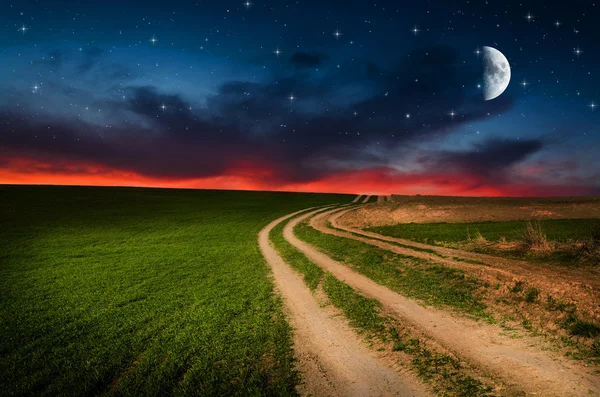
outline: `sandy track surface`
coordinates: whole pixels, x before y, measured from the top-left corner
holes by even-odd
[[[488,266],[458,261],[424,252],[387,244],[374,240],[358,238],[362,241],[397,253],[419,257],[450,265],[454,267],[488,273],[493,272],[505,279],[517,280],[522,279],[535,280],[545,290],[559,296],[581,302],[587,301],[593,297],[597,297],[600,290],[600,277],[591,277],[590,272],[586,269],[567,268],[563,269],[556,267],[551,268],[529,263],[525,261],[510,259],[467,251],[426,244],[404,239],[387,236],[345,225],[343,216],[354,209],[342,209],[329,212],[328,219],[333,227],[347,232],[357,234],[365,237],[386,241],[420,249],[425,249],[433,251],[439,255],[482,262]],[[341,236],[358,239],[352,235],[344,234]],[[598,299],[592,299],[595,303]]]
[[[402,321],[406,321],[487,375],[503,381],[511,394],[522,391],[532,395],[555,396],[578,396],[600,394],[600,387],[597,377],[590,375],[589,370],[579,364],[568,360],[559,354],[540,350],[536,346],[538,341],[529,337],[515,339],[502,335],[499,327],[470,320],[430,307],[425,308],[393,291],[352,270],[347,266],[335,261],[312,246],[298,239],[293,233],[293,226],[317,212],[313,211],[291,221],[284,229],[284,237],[312,261],[331,273],[366,296],[377,299],[390,314]],[[321,220],[327,216],[331,211],[320,215]]]
[[[357,203],[362,196],[363,195],[358,195],[353,199],[352,203]]]
[[[445,222],[454,223],[496,221],[516,221],[540,219],[577,219],[600,218],[600,197],[563,198],[502,198],[419,196],[403,196],[393,195],[390,205],[364,207],[349,215],[345,220],[348,224],[356,227],[381,226],[412,222],[417,223]]]
[[[363,203],[367,203],[369,200],[371,196],[369,195],[367,195],[362,202]]]
[[[383,363],[359,339],[357,335],[338,314],[333,307],[320,307],[300,275],[284,262],[269,242],[269,231],[279,223],[297,214],[297,213],[278,218],[259,232],[259,246],[264,257],[272,269],[277,289],[283,298],[290,322],[294,330],[294,348],[299,362],[298,366],[303,375],[304,383],[299,391],[302,395],[323,396],[426,396],[433,395],[409,372],[397,372]]]

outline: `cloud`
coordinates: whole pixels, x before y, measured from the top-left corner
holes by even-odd
[[[320,66],[329,58],[326,54],[318,52],[295,52],[290,58],[290,62],[297,67],[302,68],[312,68]]]
[[[54,163],[60,168],[64,162],[98,165],[155,179],[189,179],[217,177],[234,173],[254,176],[256,183],[297,186],[328,179],[332,176],[385,166],[390,162],[390,153],[398,148],[443,137],[467,124],[510,109],[514,101],[507,95],[490,102],[483,102],[478,94],[463,87],[475,87],[477,73],[458,60],[452,48],[435,46],[410,51],[393,67],[383,67],[369,61],[357,62],[355,67],[337,69],[326,65],[327,55],[316,52],[297,52],[289,59],[296,67],[291,71],[254,81],[223,80],[214,93],[201,98],[202,106],[191,90],[183,91],[176,86],[136,85],[130,77],[110,74],[117,69],[127,71],[111,60],[109,53],[92,47],[69,58],[69,64],[75,65],[82,83],[76,91],[69,91],[69,102],[94,98],[98,113],[76,117],[55,112],[48,106],[48,114],[38,114],[33,119],[19,109],[10,109],[1,116],[0,150],[7,156],[18,151],[20,158],[28,157],[38,162]],[[497,141],[480,143],[470,152],[442,152],[420,160],[426,170],[454,169],[472,176],[471,183],[483,183],[504,174],[513,165],[542,149],[542,143],[530,141]],[[453,108],[458,115],[453,119],[446,114]],[[288,98],[292,91],[297,99],[292,103]],[[321,65],[319,73],[307,69]],[[95,115],[104,114],[100,124]],[[444,178],[435,180],[442,185]],[[100,86],[103,96],[97,95]]]
[[[538,139],[519,140],[511,139],[492,139],[476,144],[471,151],[449,152],[444,152],[435,154],[435,158],[428,160],[433,161],[435,167],[443,169],[459,169],[466,172],[488,178],[501,178],[509,168],[541,150],[544,145],[543,141]]]

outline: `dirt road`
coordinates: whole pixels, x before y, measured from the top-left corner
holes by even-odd
[[[273,272],[276,286],[283,299],[291,325],[294,329],[294,347],[299,362],[298,366],[303,376],[304,383],[299,391],[302,395],[323,396],[427,396],[433,395],[410,373],[400,373],[389,367],[361,342],[358,336],[339,315],[332,306],[321,307],[304,282],[301,276],[287,264],[283,260],[269,243],[269,234],[273,227],[298,213],[279,218],[268,225],[259,233],[259,248]]]
[[[358,195],[353,199],[352,203],[357,203],[362,196],[363,195]]]
[[[556,396],[576,396],[600,394],[600,387],[597,377],[592,376],[581,364],[568,360],[557,353],[543,351],[536,347],[537,343],[533,338],[514,339],[502,334],[502,330],[498,327],[459,317],[441,310],[420,305],[352,270],[347,266],[333,260],[316,249],[300,240],[293,233],[293,228],[296,224],[313,215],[316,211],[294,218],[284,229],[284,237],[288,241],[312,261],[366,296],[377,299],[386,310],[402,321],[406,321],[423,331],[427,335],[489,376],[502,379],[508,390],[515,392],[523,391],[531,395]]]
[[[326,217],[336,230],[321,228],[321,231],[347,238],[351,238],[400,254],[418,257],[445,264],[456,268],[469,270],[480,275],[493,273],[501,279],[510,281],[527,280],[536,284],[540,289],[555,296],[579,302],[582,309],[595,310],[600,303],[598,292],[600,292],[600,278],[591,276],[586,268],[566,268],[543,266],[523,261],[450,248],[426,244],[404,239],[391,237],[372,232],[366,231],[347,225],[343,222],[344,215],[353,209],[333,210],[314,219],[313,223]],[[390,244],[385,242],[402,244],[404,247]],[[483,264],[470,263],[465,261],[476,261]],[[319,223],[325,226],[324,222]]]

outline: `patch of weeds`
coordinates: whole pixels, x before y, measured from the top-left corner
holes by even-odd
[[[577,310],[574,303],[565,303],[565,302],[554,299],[549,293],[547,296],[547,306],[548,310],[558,311],[565,312],[573,313]]]
[[[526,292],[525,297],[526,302],[533,303],[538,299],[540,292],[537,288],[533,287],[529,287]]]
[[[582,262],[591,262],[591,264],[596,265],[600,264],[600,222],[597,222],[592,226],[590,234],[587,238],[583,240],[583,243],[580,250],[578,254],[578,259]]]
[[[600,357],[600,338],[597,338],[594,342],[591,347],[592,354],[595,356]]]
[[[531,250],[544,251],[552,251],[552,244],[549,242],[545,232],[542,229],[542,225],[539,220],[534,222],[528,221],[526,223],[525,228],[521,233],[521,247],[523,251]]]
[[[529,319],[525,318],[522,320],[522,324],[525,329],[531,331],[533,327],[532,324],[532,323]]]
[[[514,286],[509,288],[509,291],[517,294],[522,292],[523,291],[524,283],[523,281],[517,281]]]
[[[571,335],[592,338],[600,336],[600,327],[595,323],[591,321],[588,321],[577,319],[570,325],[570,331]]]
[[[420,377],[429,380],[438,381],[435,383],[441,383],[442,387],[435,385],[435,390],[442,393],[440,395],[450,395],[460,397],[474,396],[477,397],[486,397],[491,396],[492,388],[484,384],[480,381],[464,373],[464,369],[456,358],[448,354],[442,353],[438,353],[429,349],[422,344],[418,338],[406,336],[404,340],[393,326],[389,330],[391,338],[394,343],[392,351],[402,351],[412,356],[411,362]]]

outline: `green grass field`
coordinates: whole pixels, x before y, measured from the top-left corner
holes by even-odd
[[[539,228],[552,248],[544,251],[532,251],[527,245],[526,229],[527,221],[488,222],[472,223],[414,223],[375,227],[368,228],[367,230],[389,236],[443,246],[447,245],[465,247],[465,243],[476,242],[467,248],[473,251],[516,258],[523,258],[534,261],[543,261],[554,264],[567,265],[582,263],[597,263],[597,255],[590,258],[580,256],[581,243],[593,240],[593,235],[597,235],[600,228],[600,219],[565,219],[563,220],[546,220],[529,223],[535,228]],[[518,243],[507,250],[489,243],[500,243],[504,238],[506,242],[513,242]],[[479,236],[484,238],[483,242],[479,240]]]
[[[488,397],[490,389],[479,381],[464,373],[464,369],[456,359],[444,353],[439,353],[426,346],[406,329],[402,330],[402,336],[398,331],[399,323],[383,314],[380,303],[376,300],[364,297],[352,288],[331,274],[326,272],[308,259],[304,255],[285,240],[282,234],[286,221],[271,230],[270,238],[277,250],[284,260],[302,274],[307,285],[313,291],[320,286],[330,302],[342,312],[351,326],[364,335],[366,339],[371,340],[375,338],[384,345],[391,345],[391,351],[397,351],[402,350],[409,358],[409,364],[425,382],[432,383],[434,390],[445,396],[459,396]],[[303,228],[303,237],[318,235],[305,223],[301,223],[296,230]],[[379,263],[367,262],[367,266],[373,265],[378,267]],[[347,240],[348,244],[355,248],[352,240]],[[352,255],[348,257],[354,260],[360,259]],[[327,245],[331,250],[332,244]],[[365,257],[372,258],[371,254]]]
[[[297,225],[295,229],[296,235],[302,240],[317,247],[335,260],[352,265],[354,270],[389,288],[406,296],[416,298],[432,305],[451,307],[478,317],[489,318],[490,314],[485,311],[486,307],[474,293],[482,286],[480,281],[466,275],[463,271],[436,264],[423,259],[395,254],[362,242],[319,232],[309,226],[306,221]]]
[[[280,193],[115,188],[0,186],[0,391],[5,395],[293,395],[298,378],[293,368],[290,330],[281,312],[281,304],[274,294],[267,267],[258,249],[257,232],[275,217],[303,208],[337,202],[349,202],[353,196]]]
[[[375,227],[369,228],[370,231],[390,236],[428,243],[445,242],[466,242],[469,237],[474,238],[478,232],[487,240],[497,242],[503,237],[508,241],[518,241],[521,237],[526,225],[525,221],[510,221],[506,222],[453,223],[414,223]],[[589,236],[592,229],[600,220],[591,219],[545,220],[540,222],[543,230],[550,241],[565,242],[571,240],[581,240]]]

